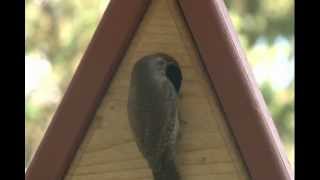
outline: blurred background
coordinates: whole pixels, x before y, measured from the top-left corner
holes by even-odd
[[[66,89],[103,13],[110,0],[26,0],[25,47],[26,45],[25,58],[25,124],[26,132],[25,137],[26,141],[25,148],[25,166],[27,167],[33,154],[37,148],[50,121]],[[293,32],[294,22],[294,0],[225,0],[233,24],[239,36],[242,47],[245,51],[250,64],[279,132],[292,166],[294,168],[294,36]]]

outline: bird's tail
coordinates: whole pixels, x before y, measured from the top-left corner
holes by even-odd
[[[160,168],[159,167],[158,171],[153,170],[153,172],[154,180],[181,180],[180,175],[177,168],[175,159],[170,156],[164,156],[161,161],[162,161]]]

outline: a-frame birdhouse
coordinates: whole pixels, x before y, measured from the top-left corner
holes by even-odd
[[[178,61],[182,69],[183,78],[180,101],[180,115],[183,122],[181,126],[181,140],[178,146],[178,167],[183,180],[293,180],[293,176],[273,122],[251,73],[230,21],[223,0],[111,0],[83,57],[78,68],[26,173],[26,180],[152,180],[151,172],[135,144],[132,133],[129,127],[127,111],[127,101],[130,76],[134,63],[143,56],[159,52],[167,53]]]

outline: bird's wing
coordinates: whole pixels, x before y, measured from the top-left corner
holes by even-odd
[[[159,89],[158,95],[153,105],[153,115],[147,125],[149,131],[145,132],[148,140],[147,145],[155,158],[159,158],[161,155],[171,143],[172,139],[175,135],[174,131],[176,127],[177,110],[176,103],[177,105],[176,98],[176,93],[174,88],[169,81],[165,81]]]

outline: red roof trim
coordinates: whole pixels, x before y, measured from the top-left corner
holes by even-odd
[[[150,0],[112,0],[103,16],[91,41],[67,90],[45,134],[43,139],[28,168],[25,177],[28,180],[59,180],[63,178],[83,138],[99,104],[107,88],[118,65],[126,51],[132,37],[142,18]]]
[[[282,145],[274,124],[261,94],[250,70],[250,69],[230,21],[227,10],[222,0],[203,0],[199,1],[189,0],[179,0],[179,2],[198,48],[203,62],[213,87],[217,93],[228,123],[236,140],[238,146],[247,166],[252,179],[257,180],[293,180],[293,173],[290,167]]]

